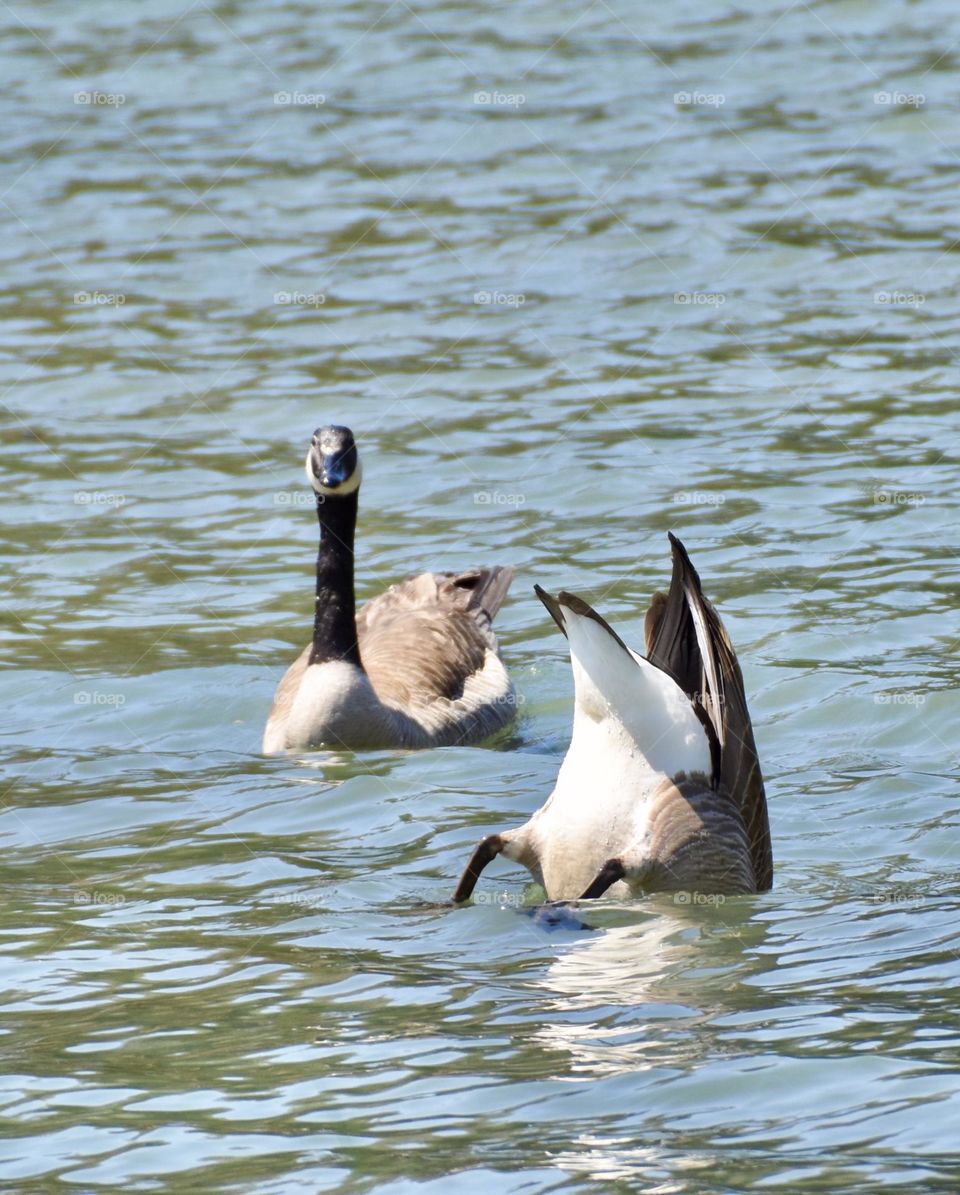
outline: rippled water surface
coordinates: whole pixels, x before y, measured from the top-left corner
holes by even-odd
[[[0,40],[5,116],[0,147],[0,400],[3,404],[2,853],[2,1185],[5,1190],[519,1192],[955,1191],[960,1173],[958,787],[958,431],[960,11],[951,3],[489,3],[56,3],[5,5]],[[772,893],[694,908],[664,897],[591,911],[590,930],[545,927],[523,913],[527,875],[503,860],[487,870],[471,908],[443,907],[475,839],[525,819],[549,792],[568,739],[571,687],[564,645],[531,593],[534,581],[584,592],[636,643],[648,595],[669,577],[668,529],[681,533],[740,650],[768,787],[777,871]],[[308,635],[316,528],[300,465],[310,431],[326,420],[353,425],[365,456],[357,582],[363,598],[414,570],[504,562],[519,572],[498,624],[522,700],[515,737],[486,749],[262,759],[257,748],[276,679]]]

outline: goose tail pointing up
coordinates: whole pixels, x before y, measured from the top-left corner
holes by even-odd
[[[506,597],[514,576],[514,569],[510,566],[495,566],[488,568],[477,569],[459,574],[445,574],[458,589],[465,591],[468,595],[465,601],[466,608],[478,612],[488,624],[492,623]]]
[[[579,707],[622,707],[629,703],[637,678],[637,664],[632,654],[614,630],[588,603],[574,594],[563,591],[555,598],[536,584],[535,591],[568,641],[574,671],[576,702]]]
[[[673,678],[665,671],[631,650],[604,618],[579,596],[563,591],[555,598],[537,586],[535,591],[568,639],[575,687],[574,740],[578,739],[578,725],[584,733],[591,726],[609,723],[610,732],[618,735],[621,728],[628,741],[636,745],[654,768],[671,775],[684,770],[704,770],[715,775],[719,766],[719,752],[715,734]]]
[[[618,896],[649,890],[743,893],[766,890],[772,883],[772,861],[765,794],[739,665],[731,642],[680,541],[671,535],[673,574],[668,594],[655,594],[646,621],[646,657],[636,653],[584,600],[563,591],[556,598],[537,586],[535,591],[568,641],[575,686],[573,733],[552,794],[523,826],[486,837],[475,850],[455,893],[457,903],[469,897],[483,868],[500,853],[526,867],[551,899],[594,899],[613,889]]]
[[[670,533],[674,569],[668,594],[655,594],[647,617],[646,642],[648,659],[671,676],[710,723],[721,747],[719,786],[729,793],[737,795],[749,839],[751,856],[759,892],[772,887],[773,865],[766,796],[741,671],[731,640],[716,610],[703,594],[700,578],[680,540]]]

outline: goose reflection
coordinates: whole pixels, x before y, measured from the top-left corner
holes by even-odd
[[[685,893],[657,898],[641,911],[634,906],[630,921],[598,926],[604,916],[621,919],[625,909],[589,910],[596,932],[572,938],[537,980],[547,994],[541,1005],[543,1017],[535,1037],[546,1047],[565,1050],[570,1056],[573,1074],[609,1075],[657,1066],[685,1065],[703,1056],[708,1025],[719,1015],[735,1012],[751,1003],[750,990],[744,983],[773,964],[756,950],[765,939],[765,925],[751,918],[754,902],[746,897],[684,902]]]

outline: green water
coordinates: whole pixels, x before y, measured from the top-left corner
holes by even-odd
[[[0,416],[2,420],[2,999],[0,1187],[28,1191],[741,1192],[956,1191],[960,1172],[958,788],[958,242],[960,13],[949,3],[591,3],[98,3],[5,6],[0,41],[4,118],[0,147]],[[568,739],[571,687],[563,643],[532,594],[533,583],[582,591],[636,644],[648,595],[669,577],[668,529],[682,535],[739,648],[767,780],[777,872],[772,893],[694,909],[661,897],[595,912],[592,933],[544,930],[519,911],[527,876],[503,860],[487,869],[472,908],[440,908],[478,836],[523,821],[549,792]],[[519,572],[498,624],[522,702],[515,740],[498,748],[263,760],[258,744],[276,680],[308,636],[316,527],[301,468],[309,433],[326,420],[351,424],[365,454],[357,581],[362,598],[414,570],[505,563]]]

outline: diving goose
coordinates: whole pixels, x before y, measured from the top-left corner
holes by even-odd
[[[312,640],[280,680],[263,738],[263,753],[327,747],[352,749],[431,746],[480,742],[510,722],[515,711],[512,685],[502,661],[491,624],[508,591],[514,571],[506,566],[457,573],[424,573],[401,582],[355,611],[354,580],[354,537],[362,469],[351,430],[331,425],[316,430],[306,457],[306,475],[316,494],[320,539],[316,571],[315,615]]]
[[[671,534],[673,573],[669,594],[655,594],[645,620],[646,658],[626,646],[614,630],[584,600],[563,591],[555,599],[537,586],[535,590],[569,642],[576,699],[571,742],[550,798],[522,827],[487,837],[476,848],[453,895],[455,903],[469,899],[482,869],[500,853],[528,868],[550,901],[632,896],[651,891],[726,894],[759,892],[772,887],[772,856],[765,793],[740,670],[732,644],[716,611],[703,595],[700,580],[681,542]]]

